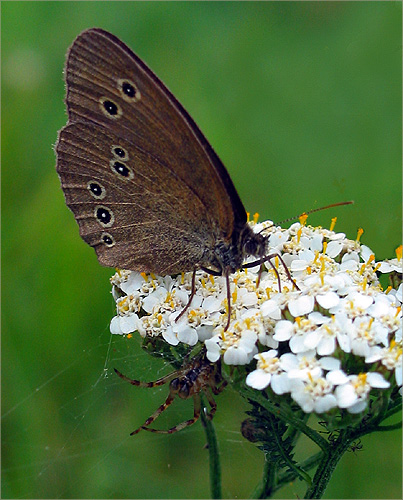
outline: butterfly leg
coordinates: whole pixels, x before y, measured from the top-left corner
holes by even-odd
[[[275,271],[277,275],[279,283],[279,291],[281,291],[280,281],[280,277],[277,270],[271,261],[272,258],[277,257],[278,257],[281,262],[289,280],[291,281],[294,287],[298,290],[300,290],[298,286],[293,279],[288,268],[283,259],[279,254],[273,254],[264,258],[264,261],[268,261],[271,266]]]
[[[254,267],[259,264],[263,264],[265,262],[269,262],[269,264],[273,269],[276,274],[278,280],[279,290],[281,292],[281,283],[280,276],[277,269],[271,261],[272,258],[278,257],[281,262],[289,280],[291,281],[294,287],[298,290],[300,290],[298,286],[293,279],[291,275],[287,266],[282,258],[279,254],[271,254],[255,261],[243,265],[242,268],[247,268]]]
[[[142,429],[150,432],[162,434],[171,434],[175,432],[179,431],[195,423],[199,419],[201,410],[201,402],[199,394],[193,394],[194,406],[194,414],[193,418],[185,421],[167,430],[162,430],[146,427],[151,423],[166,407],[159,411],[163,405],[155,412],[155,414],[146,421],[145,424],[131,434],[132,435],[137,433]],[[170,397],[168,395],[167,402]]]
[[[227,322],[224,331],[227,331],[229,327],[231,318],[231,296],[229,278],[230,271],[229,270],[225,270],[226,288],[227,293],[228,313]],[[210,270],[210,269],[202,267],[201,269],[210,274],[214,276],[222,276],[224,272],[220,271]]]
[[[195,269],[192,274],[191,293],[189,299],[186,305],[179,315],[176,317],[175,322],[177,322],[185,313],[189,307],[196,292],[195,280],[196,278],[196,269]]]

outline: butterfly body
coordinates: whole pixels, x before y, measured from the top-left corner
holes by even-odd
[[[171,93],[138,56],[116,37],[100,29],[89,29],[77,37],[68,53],[65,71],[67,89],[66,100],[68,123],[60,132],[56,147],[58,172],[67,204],[76,218],[82,238],[95,249],[99,261],[102,265],[159,274],[171,274],[203,268],[211,270],[215,274],[228,275],[241,267],[245,257],[251,255],[261,258],[267,253],[267,237],[254,233],[247,223],[246,212],[226,169],[191,117]]]

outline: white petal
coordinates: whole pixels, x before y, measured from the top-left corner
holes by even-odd
[[[260,360],[263,358],[263,360],[268,361],[272,360],[273,358],[277,357],[278,354],[277,350],[273,349],[270,349],[272,350],[262,352],[254,356],[255,359]]]
[[[129,276],[126,282],[122,283],[120,286],[121,290],[125,292],[128,295],[133,294],[138,291],[139,291],[143,284],[144,284],[145,280],[142,275],[138,272],[132,271]]]
[[[292,270],[290,271],[296,272],[305,270],[308,266],[308,262],[304,260],[298,259],[296,259],[292,261],[290,269]]]
[[[180,328],[178,332],[177,333],[177,337],[180,342],[193,346],[197,343],[198,339],[197,331],[193,328],[188,326],[186,327]]]
[[[340,347],[344,352],[349,353],[351,352],[351,342],[350,337],[346,334],[337,333],[337,340]]]
[[[281,311],[277,301],[273,300],[274,299],[270,299],[262,303],[260,310],[263,316],[264,317],[268,317],[276,320],[280,320],[281,318]]]
[[[304,337],[304,344],[306,348],[307,349],[315,349],[319,343],[321,339],[321,335],[319,331],[320,330],[315,330],[308,332]]]
[[[289,343],[291,351],[296,354],[304,352],[307,350],[304,341],[305,340],[303,336],[298,335],[291,338]]]
[[[396,367],[395,372],[396,383],[399,387],[400,386],[402,385],[403,373],[402,369],[402,365]]]
[[[220,353],[217,351],[211,351],[207,350],[207,354],[206,355],[208,360],[213,363],[217,361],[220,357]]]
[[[326,394],[326,395],[320,398],[316,401],[314,406],[315,408],[315,412],[321,414],[319,413],[324,413],[337,406],[337,402],[336,397],[332,394]]]
[[[345,233],[335,233],[329,237],[329,240],[335,241],[339,240],[343,240],[346,236]]]
[[[286,231],[284,232],[278,231],[270,235],[269,242],[269,247],[275,248],[278,247],[282,247],[284,243],[288,240],[289,236],[288,232]]]
[[[393,268],[390,264],[390,263],[384,261],[382,262],[381,262],[379,267],[378,270],[381,273],[388,273],[392,271],[393,269]]]
[[[249,373],[246,379],[246,384],[256,389],[261,390],[267,387],[270,383],[271,378],[271,374],[264,371],[265,370],[258,369],[254,371],[250,373]]]
[[[340,385],[336,388],[335,393],[337,399],[337,403],[340,408],[347,408],[353,405],[357,400],[357,395],[353,387],[350,383],[346,383],[348,384]]]
[[[301,316],[312,312],[314,305],[314,299],[312,296],[304,295],[294,300],[290,300],[288,304],[288,308],[290,313],[295,317]]]
[[[355,271],[358,269],[359,265],[355,260],[350,259],[345,261],[340,264],[340,271]]]
[[[396,293],[396,297],[402,304],[403,298],[403,283],[401,284],[400,284]]]
[[[373,299],[371,296],[362,294],[358,292],[354,292],[349,295],[349,296],[354,302],[355,307],[357,307],[365,310],[373,303]]]
[[[370,387],[379,388],[388,388],[391,384],[386,380],[384,378],[381,374],[374,372],[370,372],[372,373],[368,373],[367,378],[368,383],[372,386]]]
[[[281,320],[276,324],[275,329],[274,340],[281,341],[285,341],[290,339],[293,333],[294,328],[292,323],[290,321],[286,320]]]
[[[367,262],[372,254],[373,256],[374,254],[374,253],[369,247],[365,245],[361,245],[361,256],[364,262]]]
[[[240,348],[241,346],[247,353],[251,352],[255,345],[257,341],[257,335],[254,331],[250,330],[244,330],[246,331],[242,332],[242,336],[238,344]]]
[[[390,303],[387,297],[383,295],[378,295],[375,300],[375,301],[367,310],[368,314],[376,318],[378,318],[388,313],[390,309]]]
[[[113,334],[120,335],[124,334],[123,333],[120,327],[120,317],[118,316],[116,316],[112,318],[110,325],[110,332]]]
[[[304,249],[298,253],[299,258],[307,262],[312,262],[315,258],[315,253],[312,251],[308,249]],[[309,245],[309,240],[307,242]]]
[[[283,373],[279,374],[274,374],[272,377],[271,383],[271,387],[274,392],[279,395],[284,394],[290,392],[290,386],[289,379],[286,373]]]
[[[283,370],[288,371],[295,369],[298,367],[299,363],[297,356],[291,353],[284,353],[280,358],[280,365]]]
[[[308,315],[308,318],[309,320],[317,325],[322,325],[320,324],[328,323],[330,320],[330,318],[322,315],[320,312],[314,311]]]
[[[382,358],[383,354],[383,349],[379,346],[374,346],[370,348],[370,353],[366,356],[365,361],[367,363],[373,363],[380,360]]]
[[[242,348],[238,348],[237,346],[230,346],[226,351],[223,358],[224,362],[228,365],[243,365],[248,363],[249,362],[249,358],[247,354]]]
[[[326,309],[328,309],[332,307],[336,307],[339,303],[340,299],[339,295],[332,291],[330,291],[322,295],[317,295],[316,298],[317,301],[320,306]]]
[[[198,338],[199,341],[204,342],[212,337],[213,333],[213,328],[215,328],[211,325],[202,325],[196,328],[197,332]]]
[[[334,258],[339,255],[343,248],[343,242],[341,241],[329,241],[326,249],[326,253],[329,257]]]
[[[132,333],[136,331],[138,327],[138,323],[139,319],[137,315],[135,314],[129,314],[129,315],[121,317],[120,320],[120,325],[121,329],[124,334]]]
[[[211,352],[220,352],[219,340],[217,336],[214,336],[209,339],[208,338],[205,342],[206,349]]]
[[[338,385],[347,384],[349,380],[346,374],[341,370],[334,370],[328,373],[327,372],[326,378],[328,381],[334,385]]]
[[[257,305],[258,299],[258,298],[255,292],[249,292],[241,295],[238,299],[241,304],[246,307]]]
[[[351,260],[355,261],[357,263],[361,262],[359,256],[357,252],[353,251],[354,252],[347,253],[343,255],[341,262],[343,263],[348,261]]]
[[[187,291],[186,290],[177,288],[176,290],[175,288],[175,296],[184,306],[188,303],[189,295]],[[193,309],[201,306],[202,299],[203,298],[196,294],[193,298],[191,304],[191,308]]]
[[[330,371],[337,370],[339,370],[341,364],[340,360],[337,359],[333,357],[327,356],[320,358],[320,367],[321,365],[323,369]]]
[[[222,299],[218,298],[213,295],[210,295],[204,299],[202,303],[202,307],[211,313],[211,312],[218,311],[221,309],[221,305]]]
[[[179,341],[171,326],[169,326],[164,330],[162,332],[162,337],[170,344],[175,346],[179,344]]]
[[[314,409],[314,402],[311,397],[307,394],[303,392],[292,392],[291,395],[294,400],[301,406],[302,410],[306,413],[311,413]]]
[[[146,297],[144,298],[142,308],[148,313],[152,313],[154,308],[158,305],[162,303],[165,299],[168,293],[166,289],[162,287],[158,287],[156,290]]]
[[[317,353],[322,356],[326,356],[333,353],[336,347],[335,337],[332,337],[328,335],[322,337],[316,348],[317,349]]]
[[[370,348],[366,341],[354,339],[352,339],[351,344],[351,350],[353,354],[366,358],[370,353]]]
[[[349,413],[356,414],[360,413],[365,409],[367,405],[367,401],[365,400],[361,400],[359,401],[347,409]]]
[[[310,249],[314,251],[318,251],[321,252],[323,247],[322,243],[323,239],[323,235],[321,234],[313,234],[315,235],[311,238],[310,245]]]

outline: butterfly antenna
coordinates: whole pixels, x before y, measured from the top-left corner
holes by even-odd
[[[299,215],[289,218],[286,219],[279,222],[275,223],[275,225],[280,225],[286,222],[287,222],[299,219],[301,216],[306,215],[312,214],[312,213],[320,211],[339,206],[349,205],[354,204],[354,201],[344,201],[346,202],[341,202],[335,203],[325,206],[318,208],[312,209]]]

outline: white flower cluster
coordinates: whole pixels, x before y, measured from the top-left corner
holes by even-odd
[[[246,383],[253,388],[262,390],[269,386],[277,394],[289,393],[305,412],[323,413],[334,407],[345,408],[353,414],[365,410],[371,388],[387,389],[393,376],[398,386],[402,385],[402,283],[396,291],[390,287],[383,292],[376,273],[402,272],[402,250],[399,246],[396,259],[377,263],[371,249],[359,243],[360,231],[356,240],[347,239],[345,234],[333,232],[334,218],[331,230],[304,225],[304,219],[287,229],[276,227],[269,221],[251,225],[256,232],[269,234],[269,254],[277,253],[282,257],[299,289],[295,289],[279,259],[275,257],[271,260],[278,273],[266,262],[264,271],[259,274],[259,266],[238,271],[230,276],[232,321],[226,331],[228,310],[225,279],[198,270],[196,277],[196,292],[187,311],[176,321],[190,298],[192,273],[164,277],[120,270],[111,279],[118,312],[111,322],[111,333],[123,335],[138,331],[142,337],[160,336],[172,346],[182,342],[193,347],[198,342],[204,343],[208,358],[212,363],[221,358],[227,365],[243,365],[257,359],[256,369],[247,376]],[[346,373],[347,361],[355,356],[366,370],[354,374]]]

